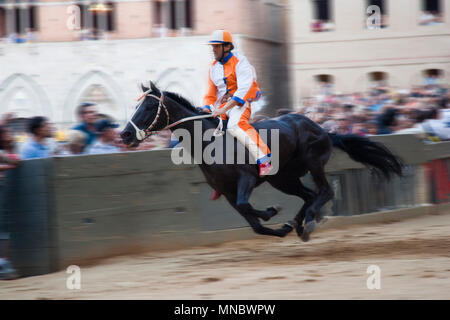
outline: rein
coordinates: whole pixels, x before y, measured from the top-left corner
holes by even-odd
[[[153,97],[159,101],[157,113],[156,117],[147,129],[139,129],[136,125],[132,120],[134,113],[129,121],[136,130],[136,138],[140,141],[144,140],[151,135],[173,127],[181,123],[189,121],[207,118],[211,118],[213,115],[203,115],[187,117],[179,120],[169,125],[170,120],[170,116],[166,106],[163,104],[164,97],[161,92],[161,98],[148,93],[152,91],[149,89],[140,96],[137,101],[140,101],[136,108],[136,112],[145,99],[143,99],[147,96]],[[164,109],[166,116],[167,121],[166,126],[162,129],[158,131],[152,131],[153,127],[158,123],[159,117],[161,113],[161,109]],[[221,118],[219,116],[219,123],[218,127],[214,130],[214,136],[218,137],[224,135],[223,127],[223,123]]]

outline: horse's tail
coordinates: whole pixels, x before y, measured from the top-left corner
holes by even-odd
[[[344,135],[340,134],[329,134],[331,140],[333,145],[347,153],[355,161],[360,162],[372,169],[378,174],[382,174],[389,180],[392,174],[402,175],[403,162],[381,143],[372,141],[365,137],[353,134]]]

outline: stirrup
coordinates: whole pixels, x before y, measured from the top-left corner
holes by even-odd
[[[223,131],[223,122],[221,117],[219,117],[219,124],[217,128],[215,129],[213,134],[215,137],[219,137],[223,135],[224,135],[225,131]]]

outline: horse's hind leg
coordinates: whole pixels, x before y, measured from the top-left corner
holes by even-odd
[[[256,234],[257,233],[263,235],[268,235],[280,237],[284,237],[293,230],[294,226],[286,223],[281,228],[277,229],[273,229],[263,226],[258,219],[258,218],[251,214],[249,214],[238,208],[239,209],[237,209],[250,225]]]
[[[248,177],[242,177],[238,184],[238,191],[236,196],[224,194],[229,202],[246,220],[250,225],[254,231],[259,234],[266,235],[270,235],[274,236],[283,237],[293,230],[293,226],[286,224],[282,227],[276,230],[263,226],[258,219],[263,211],[255,210],[248,202],[251,192],[255,185],[250,180],[245,179]],[[269,210],[265,213],[272,216],[277,213]]]
[[[280,175],[268,181],[273,187],[285,193],[290,195],[294,195],[299,197],[305,202],[295,217],[297,235],[301,236],[303,232],[303,221],[305,217],[306,210],[312,205],[317,195],[314,191],[304,186],[301,181],[300,177],[293,178],[289,176]]]
[[[304,201],[304,203],[302,207],[295,217],[295,221],[297,222],[297,226],[296,229],[298,236],[302,236],[304,229],[303,225],[303,221],[304,221],[307,209],[312,205],[317,196],[316,192],[308,188],[303,185],[300,179],[299,180],[300,196]]]
[[[264,226],[260,222],[256,216],[248,212],[248,207],[237,206],[235,197],[231,196],[225,194],[225,196],[229,202],[244,218],[249,224],[255,233],[263,235],[268,235],[280,237],[283,237],[293,230],[293,226],[286,224],[281,228],[275,230]]]
[[[320,210],[323,205],[333,198],[334,193],[328,182],[326,178],[324,169],[324,165],[326,161],[323,161],[324,157],[328,161],[328,155],[324,155],[319,161],[315,161],[310,163],[309,170],[311,174],[312,178],[318,189],[317,196],[314,200],[312,204],[306,209],[305,216],[305,223],[303,232],[300,238],[304,241],[309,241],[309,236],[314,230],[316,226],[316,221],[320,221]]]

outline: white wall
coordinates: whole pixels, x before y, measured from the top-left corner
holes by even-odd
[[[143,81],[153,80],[157,82],[161,88],[176,91],[189,99],[199,106],[206,89],[206,80],[207,72],[212,55],[204,37],[188,37],[184,38],[122,40],[87,42],[42,43],[17,45],[13,44],[1,45],[0,50],[0,114],[7,112],[14,112],[19,116],[46,115],[63,128],[76,120],[75,113],[76,102],[85,88],[92,84],[102,85],[118,107],[113,110],[99,110],[124,123],[132,112],[139,94],[138,84]],[[22,92],[16,98],[16,102],[25,96],[29,98],[23,105],[11,101],[18,91]]]

